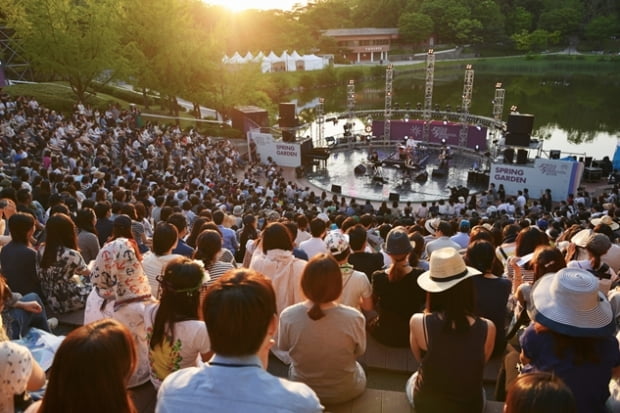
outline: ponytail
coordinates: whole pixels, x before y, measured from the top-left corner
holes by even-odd
[[[322,310],[319,303],[313,303],[312,307],[307,313],[310,318],[315,321],[320,319],[324,317],[325,315]]]

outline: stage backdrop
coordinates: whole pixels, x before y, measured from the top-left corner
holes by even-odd
[[[584,170],[584,164],[580,162],[564,160],[542,159],[535,159],[534,166],[528,165],[506,164],[492,164],[490,172],[490,183],[494,183],[496,188],[503,184],[507,194],[512,195],[516,195],[518,190],[528,188],[530,195],[534,198],[539,198],[547,188],[551,189],[553,201],[559,201],[567,198],[569,193],[576,193]]]
[[[254,144],[256,153],[260,155],[260,159],[265,163],[270,156],[279,166],[296,167],[301,166],[301,153],[300,144],[280,141],[276,141],[270,133],[261,133],[258,129],[247,133],[249,147],[252,154]]]
[[[439,121],[430,121],[430,142],[441,144],[444,138],[447,145],[455,146],[459,146],[459,134],[463,124],[458,123]],[[412,137],[418,141],[424,141],[423,132],[424,120],[411,120],[407,121],[401,120],[392,120],[390,128],[390,140],[401,141],[405,136]],[[468,133],[466,147],[474,149],[477,144],[480,151],[486,151],[487,145],[486,137],[487,135],[487,128],[483,126],[477,126],[467,125]],[[382,136],[384,132],[384,121],[380,120],[373,120],[372,127],[372,132],[374,136]]]

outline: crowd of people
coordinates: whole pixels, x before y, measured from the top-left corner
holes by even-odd
[[[366,372],[357,360],[365,352],[368,336],[387,346],[409,348],[421,366],[402,388],[418,412],[482,412],[485,401],[482,383],[483,366],[492,357],[503,358],[505,368],[495,396],[507,399],[509,412],[533,411],[535,403],[564,403],[566,411],[601,412],[615,408],[620,387],[620,350],[616,336],[620,322],[620,247],[617,243],[620,215],[618,188],[592,197],[583,189],[565,199],[553,199],[551,190],[534,200],[525,188],[514,195],[492,185],[482,193],[431,202],[380,205],[319,193],[285,177],[284,170],[269,160],[248,162],[232,142],[173,126],[141,125],[136,112],[111,106],[103,112],[79,103],[67,117],[39,105],[32,97],[0,97],[0,245],[2,327],[0,337],[0,377],[12,385],[0,388],[0,411],[13,411],[16,398],[27,405],[27,391],[40,388],[46,379],[30,353],[11,341],[26,336],[30,327],[53,332],[56,322],[51,316],[83,311],[84,325],[69,333],[57,351],[43,399],[26,407],[31,411],[136,411],[126,390],[152,384],[157,390],[157,412],[212,409],[223,411],[321,411],[322,405],[344,402],[359,396],[366,388]],[[266,373],[270,353],[289,366],[289,382]],[[88,381],[73,373],[84,364],[91,364]],[[69,386],[89,397],[62,396]],[[103,389],[111,395],[105,404],[93,392]],[[5,364],[18,359],[22,369],[9,371]],[[454,376],[454,368],[468,373]]]

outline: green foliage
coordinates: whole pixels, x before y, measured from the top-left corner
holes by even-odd
[[[68,0],[2,0],[0,5],[4,13],[6,25],[14,30],[16,34],[12,39],[14,48],[22,50],[35,70],[44,76],[66,80],[78,100],[85,100],[89,89],[95,81],[106,82],[123,74],[126,69],[125,46],[120,40],[120,27],[123,11],[118,0],[83,0],[79,2]]]
[[[415,44],[419,44],[428,41],[432,34],[434,29],[434,24],[432,18],[429,16],[424,14],[413,12],[406,12],[401,15],[398,24],[400,37],[403,41]]]

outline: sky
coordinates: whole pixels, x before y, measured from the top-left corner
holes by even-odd
[[[226,7],[234,11],[239,11],[247,9],[261,9],[265,10],[274,9],[291,10],[295,4],[305,4],[306,0],[204,0],[205,2],[220,5]]]

